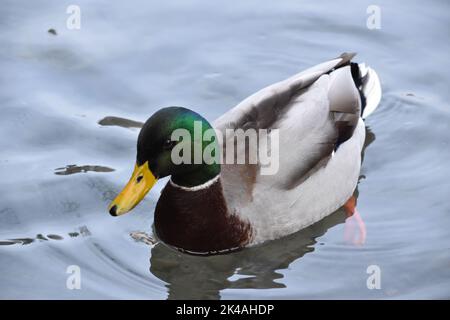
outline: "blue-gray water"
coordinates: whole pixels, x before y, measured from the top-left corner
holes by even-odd
[[[449,1],[320,1],[191,1],[146,1],[124,2],[77,0],[81,10],[81,30],[66,29],[66,8],[72,1],[15,1],[2,1],[0,19],[0,298],[63,298],[123,298],[154,299],[177,298],[337,299],[354,298],[450,298],[450,129],[449,80],[450,24],[446,15],[450,8]],[[310,66],[336,56],[345,51],[358,51],[357,61],[365,61],[378,71],[383,87],[383,97],[379,108],[366,122],[370,130],[358,190],[358,211],[366,231],[365,243],[361,245],[349,239],[349,234],[361,232],[355,220],[345,223],[345,214],[342,210],[311,227],[292,236],[233,254],[206,258],[183,255],[161,245],[152,248],[129,237],[131,231],[151,232],[154,208],[163,180],[132,213],[119,218],[110,217],[105,207],[128,179],[134,163],[137,128],[100,125],[98,121],[110,115],[144,122],[158,107],[181,105],[195,110],[213,120],[253,92]],[[375,3],[381,8],[381,29],[370,30],[366,27],[367,7]],[[66,289],[67,269],[72,264],[81,268],[81,290]],[[368,290],[366,268],[371,265],[379,266],[381,273],[381,289]],[[70,165],[101,167],[84,167],[88,172],[77,172],[76,168],[55,170]],[[47,32],[52,27],[58,35]]]

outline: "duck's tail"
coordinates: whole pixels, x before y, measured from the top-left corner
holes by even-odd
[[[378,76],[376,72],[372,68],[368,67],[363,63],[356,64],[352,62],[351,65],[352,74],[360,93],[362,104],[362,118],[364,119],[368,117],[377,107],[381,99],[382,91],[380,81]]]

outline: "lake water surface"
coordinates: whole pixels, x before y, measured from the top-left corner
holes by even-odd
[[[368,7],[373,1],[242,1],[146,1],[122,2],[76,0],[81,9],[81,30],[66,29],[66,9],[72,1],[29,1],[5,0],[0,13],[0,299],[24,298],[99,299],[107,298],[164,299],[169,298],[254,299],[381,299],[450,298],[450,135],[449,74],[450,30],[448,1],[377,1],[381,14],[381,29],[369,30],[366,25]],[[106,207],[127,180],[134,165],[138,123],[108,117],[144,121],[161,106],[180,105],[190,108],[213,120],[255,91],[315,64],[337,56],[345,51],[358,51],[356,61],[369,63],[378,73],[383,85],[383,98],[377,111],[367,120],[368,134],[358,191],[358,216],[347,219],[343,209],[314,225],[291,236],[232,254],[204,258],[177,253],[161,244],[152,247],[129,236],[134,232],[151,233],[154,207],[165,181],[159,181],[156,187],[132,213],[119,218],[111,218]],[[81,271],[81,290],[67,290],[67,267],[78,265]],[[381,272],[381,289],[368,290],[368,266],[377,266]],[[48,32],[51,27],[57,35]]]

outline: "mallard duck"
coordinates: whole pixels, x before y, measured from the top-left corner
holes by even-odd
[[[191,254],[214,254],[232,251],[289,235],[309,226],[342,207],[351,197],[357,185],[361,163],[361,153],[365,138],[365,125],[363,119],[375,110],[381,98],[381,87],[376,71],[364,65],[352,62],[353,54],[345,53],[337,58],[324,62],[261,90],[247,98],[211,124],[198,113],[183,107],[171,107],[160,109],[146,121],[139,134],[137,142],[137,156],[133,174],[127,184],[109,207],[110,215],[118,216],[128,212],[140,202],[159,178],[171,176],[161,193],[154,214],[154,230],[158,239],[171,247]],[[171,137],[175,129],[183,129],[194,133],[194,122],[202,123],[202,130],[212,129],[226,137],[226,131],[232,129],[267,129],[269,136],[274,129],[278,130],[279,167],[275,174],[266,175],[261,173],[262,163],[226,164],[202,160],[196,163],[175,164],[171,157],[171,153],[178,143]],[[225,154],[225,144],[215,138],[210,139]],[[247,146],[237,152],[247,153],[251,147]],[[207,144],[200,141],[203,152]],[[192,138],[192,145],[198,142]]]

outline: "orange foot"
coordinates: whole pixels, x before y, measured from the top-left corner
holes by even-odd
[[[366,229],[365,224],[361,217],[356,208],[356,198],[357,197],[353,196],[344,204],[344,208],[347,214],[347,218],[345,222],[344,238],[346,242],[356,245],[364,245],[366,238]]]

